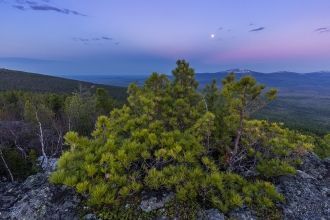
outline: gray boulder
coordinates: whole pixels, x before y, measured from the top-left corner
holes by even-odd
[[[140,207],[144,212],[150,212],[159,209],[164,208],[166,203],[167,203],[172,199],[174,198],[174,194],[172,193],[163,193],[162,196],[150,195],[144,195],[144,197],[141,202]]]
[[[198,214],[198,220],[225,220],[225,217],[223,213],[222,213],[217,209],[209,209],[204,211],[203,211]]]
[[[325,220],[330,219],[330,165],[329,160],[321,160],[314,154],[309,154],[304,157],[304,162],[297,172],[297,174],[293,176],[289,176],[281,177],[277,186],[278,191],[282,193],[286,198],[286,203],[282,206],[284,218],[289,220],[293,219],[306,220]]]
[[[22,220],[20,219],[28,220],[43,219],[47,220],[58,219],[70,220],[79,219],[78,212],[79,204],[81,200],[74,192],[74,191],[64,186],[55,186],[49,183],[47,174],[41,173],[29,177],[22,183],[0,183],[0,219],[13,219]]]
[[[232,211],[228,214],[229,218],[229,219],[242,220],[254,220],[258,219],[254,213],[253,211],[246,207],[242,208],[239,208]]]

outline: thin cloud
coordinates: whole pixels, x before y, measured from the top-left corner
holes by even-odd
[[[114,39],[110,37],[104,36],[100,36],[102,37],[94,37],[90,38],[76,37],[72,38],[74,41],[79,42],[86,44],[91,43],[97,43],[97,42],[99,43],[109,41],[113,41]],[[113,43],[116,45],[119,45],[119,42],[117,41]]]
[[[24,6],[18,5],[12,5],[12,7],[23,11],[25,10]]]
[[[316,32],[327,30],[329,29],[325,27],[323,27],[315,29]]]
[[[105,40],[113,40],[113,39],[109,37],[103,36],[102,39]]]
[[[52,11],[60,13],[69,15],[70,14],[82,16],[87,16],[85,15],[73,10],[67,9],[64,8],[64,9],[48,5],[30,5],[30,9],[38,11]]]
[[[25,1],[26,4],[31,5],[38,5],[38,3],[34,1]],[[23,1],[23,3],[24,3],[24,2]]]
[[[50,11],[63,14],[69,15],[84,16],[88,16],[75,10],[73,10],[65,8],[61,8],[48,4],[49,0],[34,1],[30,0],[16,0],[12,7],[20,10],[24,10],[43,11]],[[0,1],[0,3],[3,2],[5,1]]]
[[[257,32],[265,30],[265,27],[260,27],[258,28],[252,29],[248,32]]]
[[[69,10],[71,14],[81,16],[86,17],[87,15],[81,13],[73,10]],[[66,10],[67,10],[67,9],[66,8]]]
[[[90,41],[90,39],[84,38],[73,38],[74,41],[78,41],[83,42],[85,43]]]
[[[323,33],[327,33],[330,32],[330,28],[325,27],[321,27],[314,30],[314,31],[321,34]]]

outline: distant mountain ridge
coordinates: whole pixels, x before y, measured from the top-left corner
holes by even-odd
[[[285,72],[283,71],[271,73],[262,73],[250,70],[242,69],[234,69],[213,73],[197,73],[196,77],[201,89],[213,79],[216,79],[220,87],[221,81],[229,72],[234,72],[238,78],[247,75],[251,75],[256,78],[258,82],[265,84],[268,88],[273,87],[279,90],[279,97],[273,102],[254,116],[261,119],[267,119],[273,121],[280,121],[285,123],[289,127],[300,130],[308,131],[319,134],[330,133],[330,72],[324,71],[309,73],[305,73]],[[127,86],[134,81],[141,86],[148,76],[95,76],[69,76],[73,78],[96,83],[109,84],[120,86]]]
[[[268,87],[275,87],[279,89],[281,95],[286,95],[323,96],[330,96],[330,72],[321,71],[321,72],[306,73],[284,72],[264,73],[247,70],[241,71],[229,70],[215,73],[204,73],[196,74],[196,77],[202,87],[209,83],[211,79],[215,79],[219,81],[223,78],[230,72],[234,72],[237,77],[239,78],[245,75],[250,75],[256,78],[258,82],[265,84]]]
[[[33,90],[41,92],[71,92],[77,90],[80,85],[87,87],[97,86],[102,87],[106,87],[112,95],[121,97],[125,96],[125,89],[130,83],[135,82],[139,85],[142,85],[148,76],[146,75],[124,75],[120,76],[102,75],[77,75],[58,77],[12,70],[4,69],[0,69],[0,90],[16,89],[19,90]],[[330,97],[330,71],[323,71],[308,73],[299,73],[284,71],[269,73],[263,73],[245,69],[239,69],[237,68],[213,73],[196,73],[196,78],[201,88],[206,87],[204,86],[216,78],[220,87],[221,81],[229,72],[234,72],[237,77],[240,78],[245,75],[250,75],[256,78],[258,82],[265,84],[268,87],[274,87],[278,89],[280,96],[307,96],[311,97],[315,96],[320,97]]]
[[[330,96],[330,72],[326,71],[307,73],[299,73],[283,71],[270,73],[263,73],[245,69],[232,69],[213,73],[196,73],[196,78],[201,88],[215,79],[217,80],[220,86],[221,81],[228,73],[233,72],[239,78],[245,75],[251,75],[256,78],[258,82],[265,84],[268,87],[275,87],[279,89],[281,95],[285,96],[289,95],[302,96]],[[147,75],[116,76],[98,75],[80,75],[76,76],[65,76],[70,78],[98,83],[127,87],[130,83],[135,82],[140,86],[147,79]]]
[[[258,118],[284,122],[290,128],[313,132],[319,134],[330,133],[330,73],[326,72],[304,73],[306,74],[287,72],[263,73],[243,70],[245,71],[236,71],[236,76],[239,78],[245,75],[253,75],[259,82],[264,84],[268,87],[276,87],[279,91],[279,97],[267,107],[254,116]],[[148,76],[102,76],[98,75],[80,76],[65,76],[65,78],[44,75],[4,69],[0,69],[0,90],[21,90],[39,92],[73,92],[78,90],[80,85],[90,88],[101,87],[106,88],[111,96],[120,100],[125,100],[126,96],[126,88],[130,83],[135,82],[141,86]],[[199,82],[201,88],[203,87],[213,79],[217,79],[219,86],[221,83],[221,79],[227,75],[229,71],[223,71],[215,73],[197,73],[196,78]]]

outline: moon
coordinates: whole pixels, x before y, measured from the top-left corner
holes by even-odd
[[[215,34],[211,34],[210,36],[212,39],[215,38]]]

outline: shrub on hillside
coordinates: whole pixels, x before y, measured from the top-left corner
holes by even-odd
[[[305,142],[309,138],[283,128],[277,124],[260,121],[249,121],[246,115],[240,119],[237,114],[241,104],[237,98],[237,90],[228,88],[224,97],[219,90],[214,90],[215,101],[222,97],[226,101],[219,111],[210,108],[210,104],[197,90],[198,84],[195,80],[193,71],[185,61],[178,61],[177,66],[173,73],[174,78],[171,82],[167,76],[153,73],[141,88],[134,84],[129,87],[128,103],[121,108],[113,110],[109,116],[100,116],[91,138],[80,136],[74,132],[67,133],[65,140],[71,148],[60,157],[57,169],[51,176],[51,181],[58,184],[64,184],[75,188],[78,192],[87,196],[90,205],[116,207],[139,203],[142,191],[175,192],[175,201],[181,204],[198,203],[202,206],[215,207],[224,212],[245,205],[266,209],[274,206],[275,202],[283,201],[283,196],[276,192],[274,185],[262,179],[294,172],[294,165],[300,154],[313,146]],[[254,100],[263,94],[264,87],[257,85],[253,79],[246,79],[240,86],[251,85],[251,99]],[[255,172],[254,178],[244,178],[245,172]],[[239,143],[235,143],[237,130],[240,129]],[[229,124],[229,119],[233,119],[233,125]],[[232,77],[230,83],[237,83]],[[238,150],[233,154],[236,145]]]
[[[322,158],[325,158],[330,157],[330,133],[325,135],[321,138],[317,137],[316,140],[315,149],[315,153]]]

